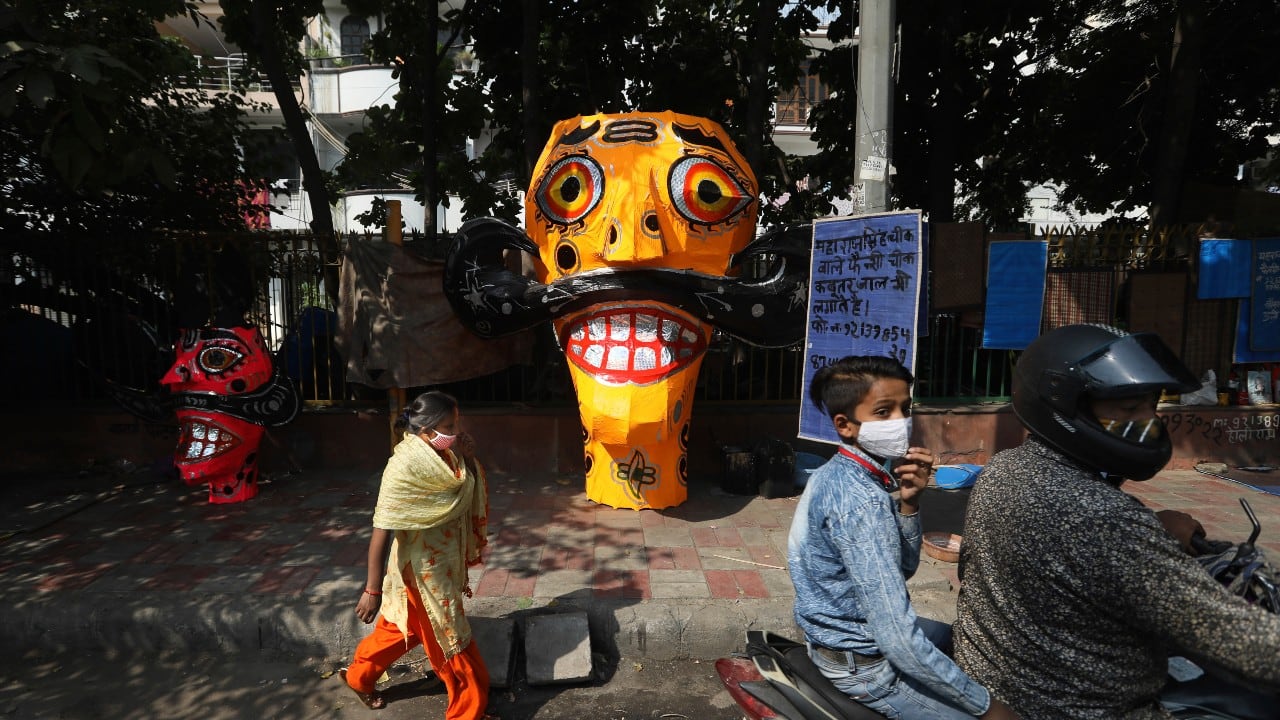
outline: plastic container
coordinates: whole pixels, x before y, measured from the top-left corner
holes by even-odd
[[[759,482],[756,476],[754,461],[754,453],[750,450],[739,447],[731,446],[722,449],[722,467],[721,488],[727,493],[739,495],[757,495]]]
[[[959,489],[971,487],[982,469],[982,465],[966,464],[936,465],[934,483],[939,489]]]
[[[786,441],[771,439],[762,443],[756,448],[754,462],[757,481],[757,493],[766,498],[788,497],[797,494],[795,482],[795,451]]]
[[[958,562],[960,550],[963,539],[961,535],[943,532],[928,532],[923,535],[922,548],[927,555],[941,561],[953,563]]]
[[[795,462],[796,464],[794,482],[798,488],[806,488],[810,475],[827,462],[827,459],[815,454],[804,452],[797,452]]]

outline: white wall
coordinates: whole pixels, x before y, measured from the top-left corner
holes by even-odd
[[[312,71],[308,76],[311,90],[310,109],[316,114],[339,114],[365,111],[371,107],[394,104],[394,97],[399,88],[399,82],[392,78],[392,69],[388,67],[358,66],[351,68],[325,69]]]

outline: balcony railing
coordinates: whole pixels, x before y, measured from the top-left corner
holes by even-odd
[[[250,73],[246,71],[247,62],[243,54],[234,54],[226,57],[196,58],[198,69],[196,75],[181,78],[182,87],[192,88],[210,92],[272,92],[271,82],[262,73]]]

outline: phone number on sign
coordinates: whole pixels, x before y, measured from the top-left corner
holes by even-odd
[[[1207,419],[1197,414],[1175,413],[1165,416],[1165,423],[1169,433],[1199,434],[1207,439],[1219,443],[1224,440],[1232,444],[1255,440],[1275,440],[1276,430],[1280,428],[1280,414],[1241,416],[1230,418]]]

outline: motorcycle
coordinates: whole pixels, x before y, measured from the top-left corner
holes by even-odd
[[[811,661],[805,645],[770,631],[748,630],[743,653],[718,659],[714,664],[721,681],[748,720],[882,720],[884,716],[855,701],[834,687]],[[1179,720],[1274,720],[1277,696],[1253,691],[1224,679],[1224,671],[1200,666],[1185,657],[1170,658],[1169,677],[1160,701]],[[1254,528],[1246,542],[1237,544],[1199,539],[1195,544],[1202,566],[1232,592],[1274,613],[1280,613],[1280,595],[1277,591],[1276,572],[1255,545],[1261,527],[1246,499],[1240,501]]]

